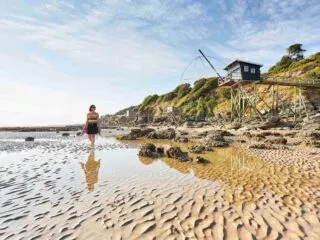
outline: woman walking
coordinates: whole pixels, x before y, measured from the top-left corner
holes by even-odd
[[[94,147],[95,141],[95,134],[100,133],[101,129],[99,114],[94,110],[96,110],[96,106],[95,105],[91,105],[89,108],[89,112],[87,115],[87,119],[83,129],[83,132],[86,132],[91,143],[91,147]]]

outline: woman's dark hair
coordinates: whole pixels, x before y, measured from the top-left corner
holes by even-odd
[[[96,106],[95,105],[91,105],[89,108],[89,112],[93,109],[91,108],[96,108]]]

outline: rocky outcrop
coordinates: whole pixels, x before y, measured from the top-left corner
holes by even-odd
[[[157,158],[162,157],[164,153],[164,149],[162,148],[157,148],[154,144],[148,143],[142,146],[139,152],[139,156],[142,156],[152,158]]]
[[[175,130],[171,128],[169,128],[165,130],[161,130],[157,132],[157,139],[174,139],[176,136]]]
[[[138,129],[132,129],[130,133],[128,135],[120,137],[117,139],[124,140],[134,140],[138,138],[142,138],[155,139],[174,139],[176,136],[175,130],[171,128],[170,128],[163,130],[156,131],[155,129],[151,128],[140,128],[142,129],[136,128]]]
[[[302,127],[301,125],[302,130],[310,130],[308,131],[320,130],[320,113],[317,113],[312,116],[304,118],[302,124],[301,123]]]
[[[224,139],[223,135],[223,131],[213,131],[209,133],[204,140],[204,143],[206,147],[225,147],[229,145],[227,141]]]
[[[143,137],[147,137],[151,134],[155,134],[155,129],[151,128],[133,128],[135,129],[131,129],[131,131],[128,135],[122,136],[117,139],[122,140],[137,140],[135,139]]]
[[[213,148],[209,146],[197,145],[193,145],[195,146],[192,146],[188,148],[189,152],[193,153],[200,154],[205,151],[213,151]]]
[[[277,116],[273,116],[269,118],[265,121],[265,122],[259,125],[258,127],[263,130],[273,128],[279,126],[281,122],[280,119],[281,118]]]
[[[241,126],[241,123],[236,121],[237,122],[233,122],[225,127],[227,128],[225,129],[232,129],[236,130],[241,128],[242,124]]]
[[[173,158],[183,162],[188,161],[190,160],[188,156],[188,153],[184,152],[178,147],[170,147],[166,152],[166,156],[169,158]]]

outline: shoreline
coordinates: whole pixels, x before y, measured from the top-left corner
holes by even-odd
[[[43,126],[23,127],[0,127],[0,132],[53,132],[57,131],[61,132],[66,131],[81,131],[83,126],[84,125],[74,125],[70,126],[66,125],[68,126]],[[115,127],[109,126],[111,127],[102,127],[102,129],[123,129],[123,127]]]
[[[90,152],[90,147],[86,136],[75,136],[63,137],[59,134],[47,134],[54,136],[59,141],[46,142],[22,143],[27,146],[33,146],[28,153],[24,151],[12,156],[0,156],[0,173],[5,178],[0,178],[0,193],[4,197],[0,199],[0,238],[55,239],[83,239],[87,240],[104,239],[236,239],[242,240],[257,239],[320,239],[320,222],[318,198],[320,191],[320,183],[317,177],[320,172],[320,149],[295,143],[311,137],[295,133],[282,131],[280,136],[273,131],[262,131],[246,133],[242,131],[230,131],[234,136],[228,136],[233,142],[227,147],[216,147],[212,150],[199,154],[210,161],[206,164],[179,161],[173,158],[148,158],[137,156],[142,144],[153,143],[158,146],[179,147],[184,151],[188,151],[190,146],[199,144],[215,130],[211,128],[191,129],[178,128],[174,131],[181,137],[189,137],[189,142],[179,142],[172,139],[160,139],[114,140],[118,136],[127,134],[131,131],[104,131],[97,139],[94,157]],[[249,148],[249,145],[282,138],[287,137],[286,144],[273,144],[273,149],[261,149]]]

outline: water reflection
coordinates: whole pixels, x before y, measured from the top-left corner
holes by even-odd
[[[158,159],[151,159],[139,157],[140,162],[149,167],[156,162],[160,161],[169,167],[183,174],[189,174],[191,171],[196,178],[205,180],[223,182],[226,195],[226,199],[230,202],[237,202],[254,201],[270,193],[274,194],[291,203],[308,200],[310,202],[316,201],[316,197],[309,192],[317,192],[320,183],[316,174],[310,173],[291,165],[285,165],[264,161],[249,153],[244,149],[236,145],[226,148],[217,148],[212,152],[205,152],[201,154],[194,154],[189,152],[189,156],[193,158],[197,156],[201,156],[210,162],[207,164],[200,164],[189,162],[180,162],[175,159],[163,157]],[[171,146],[180,147],[182,151],[188,152],[188,147],[198,143],[178,143],[164,140],[151,140],[158,147],[161,146],[167,149]],[[134,144],[142,144],[152,142],[149,140],[142,139],[134,141]],[[130,144],[129,140],[125,143]]]
[[[86,179],[86,184],[87,182],[88,189],[90,192],[94,191],[94,186],[98,181],[98,175],[100,167],[100,158],[99,160],[95,160],[95,155],[94,150],[91,150],[89,154],[88,159],[86,162],[87,163],[80,163],[82,168],[84,171]]]

